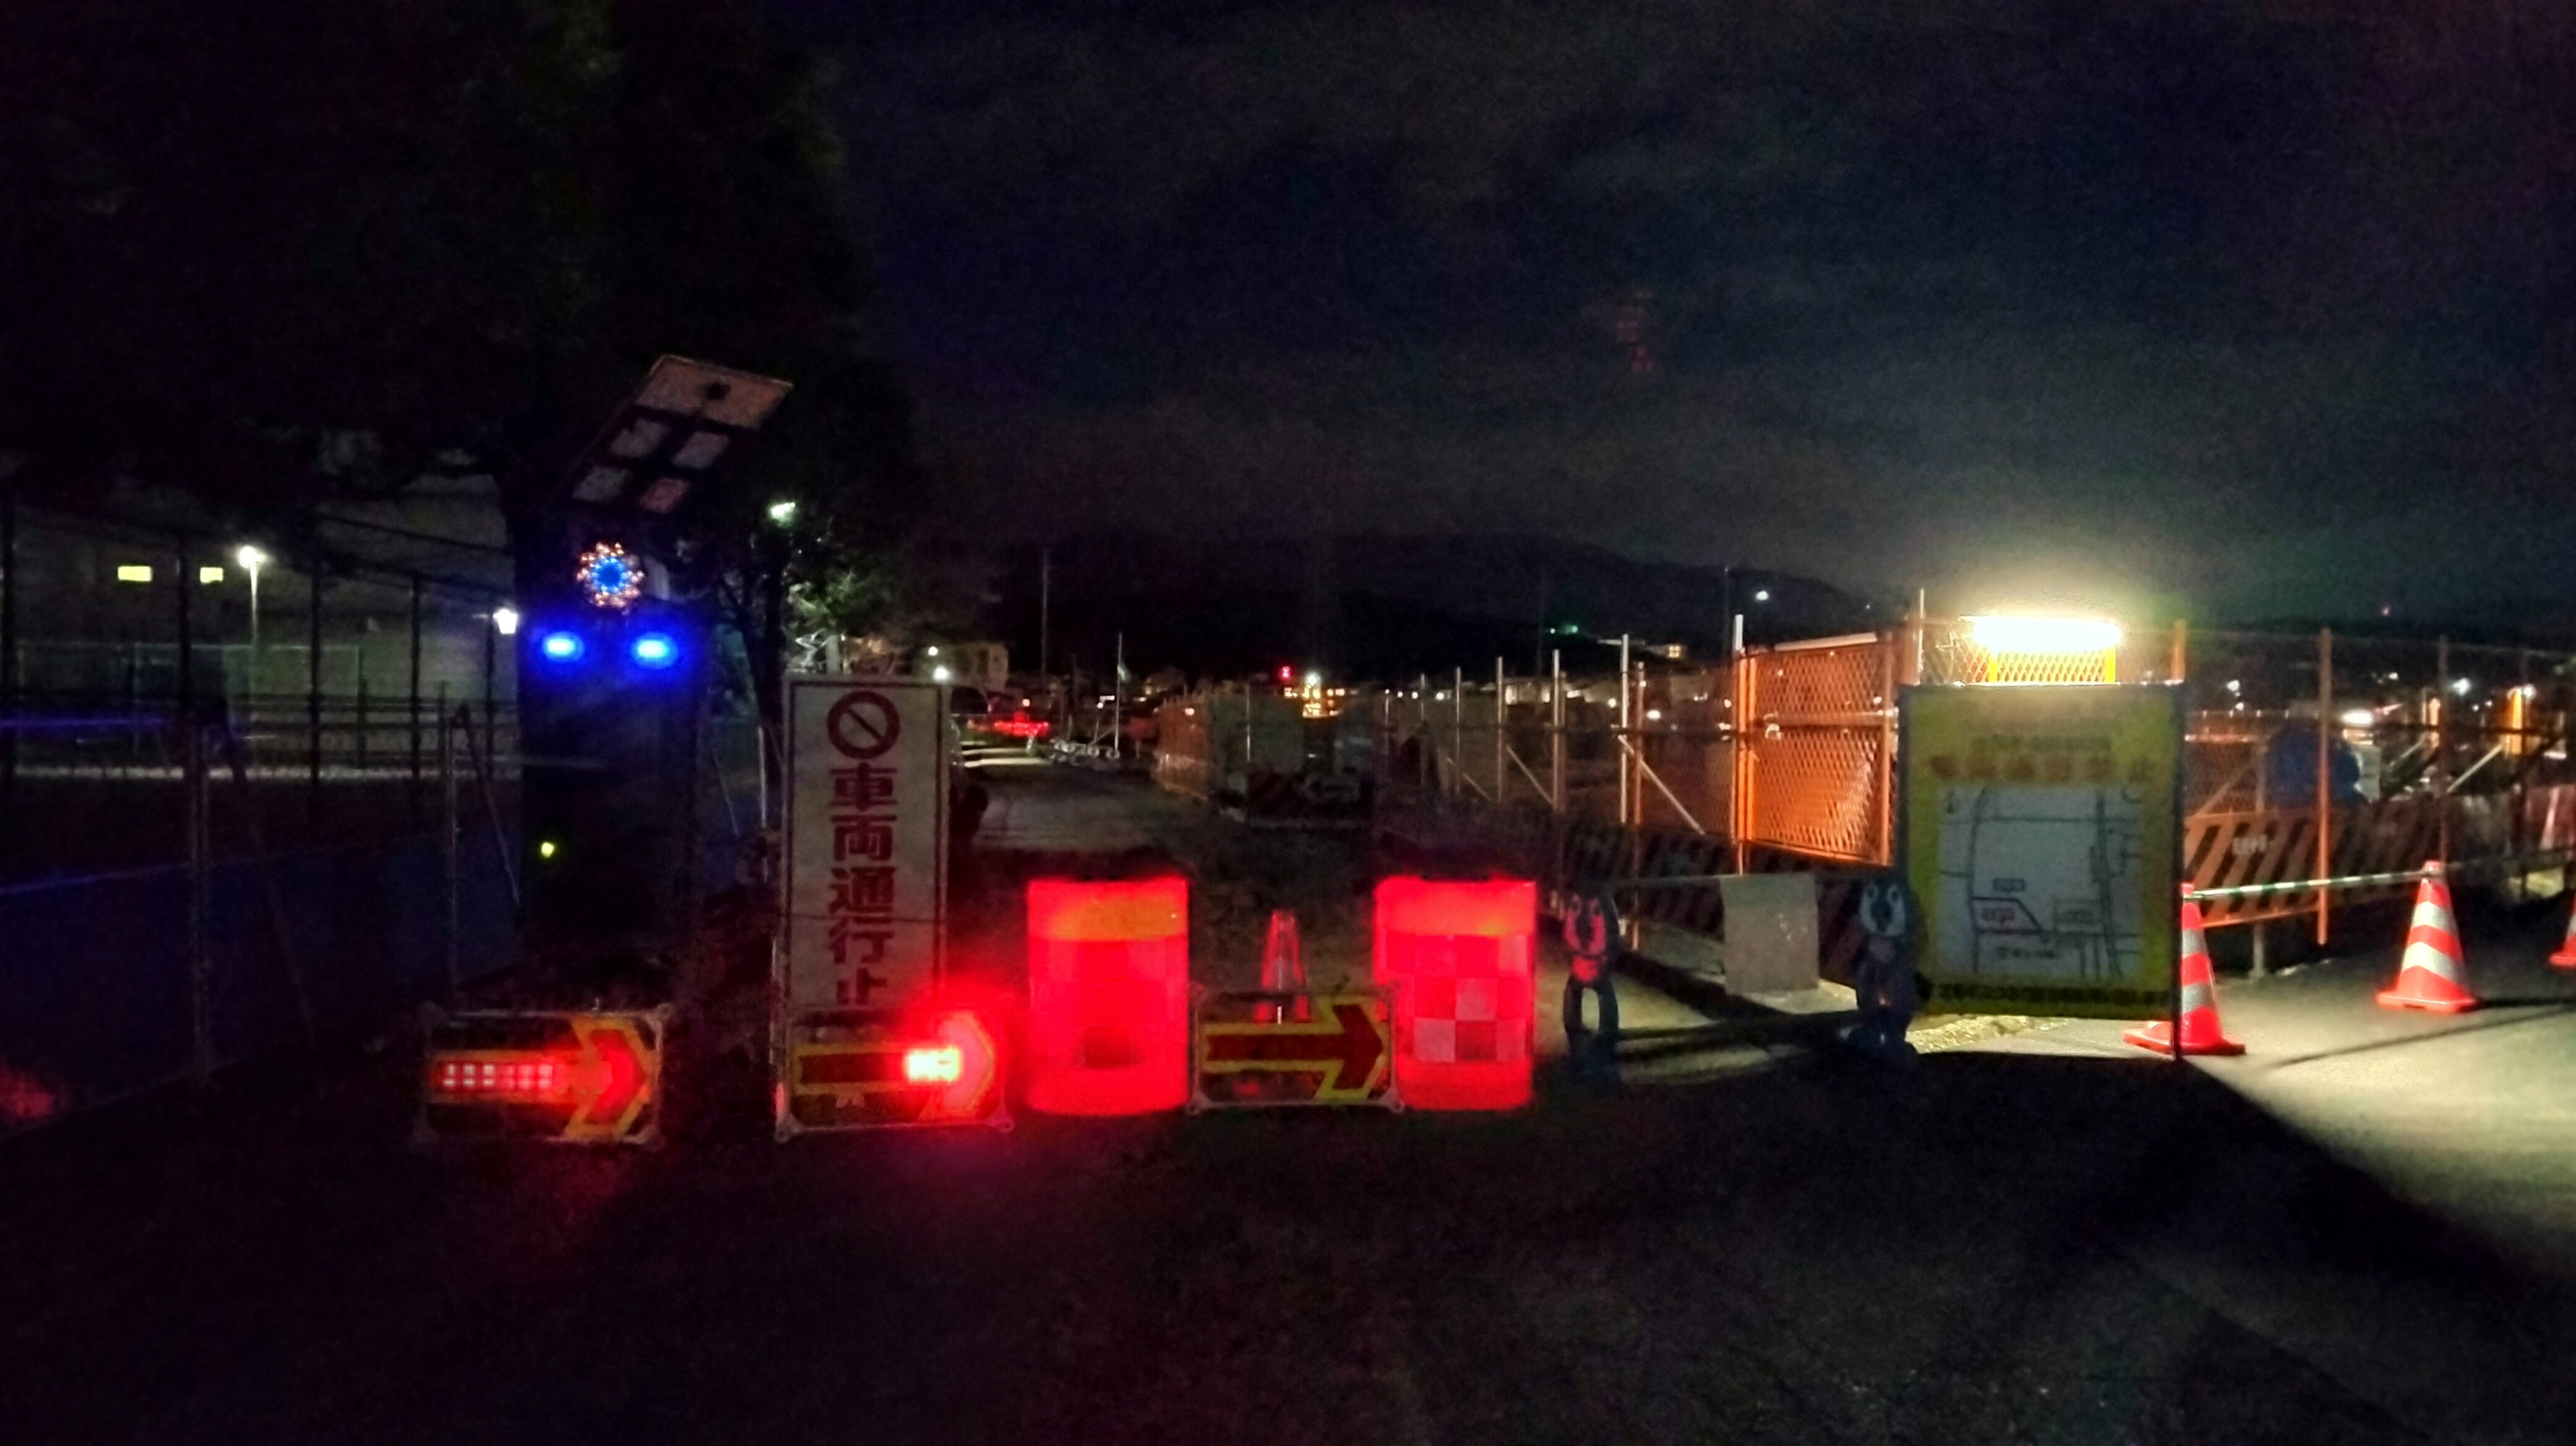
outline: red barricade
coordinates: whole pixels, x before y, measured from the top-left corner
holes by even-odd
[[[1189,1011],[1187,881],[1178,877],[1123,882],[1032,881],[1028,893],[1028,942],[1031,1011],[1028,1105],[1056,1114],[1129,1114],[1181,1108],[1189,1094]]]
[[[1520,1107],[1532,1098],[1536,885],[1524,880],[1448,883],[1403,877],[1383,880],[1376,890],[1374,968],[1376,981],[1394,990],[1394,1075],[1398,1096],[1406,1107],[1433,1110],[1496,1110]]]

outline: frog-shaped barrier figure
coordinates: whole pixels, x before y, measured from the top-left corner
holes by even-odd
[[[1888,1064],[1902,1066],[1912,1064],[1916,1056],[1905,1035],[1918,1005],[1912,945],[1918,912],[1912,892],[1902,876],[1891,872],[1874,875],[1862,884],[1856,914],[1865,938],[1853,974],[1860,1020],[1845,1040],[1861,1052]]]
[[[1580,893],[1568,899],[1561,928],[1571,959],[1563,1001],[1563,1023],[1569,1046],[1570,1062],[1577,1077],[1597,1083],[1617,1083],[1618,1008],[1611,966],[1621,950],[1622,929],[1615,903],[1607,889]],[[1584,1027],[1582,997],[1587,992],[1594,994],[1596,1023],[1590,1030]]]

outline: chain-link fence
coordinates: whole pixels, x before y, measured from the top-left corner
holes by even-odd
[[[512,651],[500,634],[499,594],[319,556],[288,563],[195,537],[75,519],[12,504],[0,542],[0,1134],[296,1044],[454,986],[508,961],[518,909],[519,804]]]

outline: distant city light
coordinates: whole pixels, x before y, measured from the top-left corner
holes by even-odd
[[[1649,708],[1644,715],[1648,722],[1660,722],[1663,716],[1660,709]]]
[[[2369,708],[2354,708],[2345,711],[2340,717],[2344,727],[2356,729],[2368,728],[2374,725],[2377,720],[2376,712]]]
[[[260,549],[255,546],[245,544],[239,547],[235,554],[235,561],[247,571],[255,572],[269,560],[267,555]]]
[[[939,665],[934,667],[931,674],[932,680],[936,683],[946,683],[950,681],[952,671],[945,665]]]
[[[792,500],[782,500],[771,504],[767,509],[767,516],[773,523],[785,525],[793,521],[798,509],[798,504]]]
[[[1758,603],[1768,602],[1772,596],[1768,589],[1757,589],[1753,595],[1753,600]]]
[[[153,578],[153,569],[149,565],[135,564],[118,565],[115,574],[117,581],[124,583],[150,583]]]
[[[2123,632],[2116,622],[2094,619],[1988,615],[1966,618],[1972,639],[1990,653],[2017,654],[2066,654],[2108,651],[2119,644]]]
[[[2466,697],[2472,689],[2472,683],[2470,679],[2463,677],[2453,680],[2450,686],[2451,691],[2456,695]]]
[[[198,570],[198,580],[201,585],[219,584],[224,581],[225,569],[220,566],[208,565],[201,565]]]
[[[1304,675],[1304,683],[1306,687],[1311,688],[1319,687],[1321,682],[1320,672],[1310,671]]]
[[[550,859],[554,857],[557,851],[557,844],[552,840],[541,840],[538,846],[538,851],[541,858]]]

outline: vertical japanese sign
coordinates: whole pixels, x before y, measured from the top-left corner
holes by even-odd
[[[1917,965],[1939,1010],[2137,1018],[2162,1017],[2174,1002],[2181,839],[2182,698],[2180,688],[2073,685],[1914,688],[1900,696],[1900,863],[1922,907],[1924,935]]]
[[[900,680],[798,677],[789,679],[783,932],[779,958],[781,1004],[788,1024],[814,1011],[906,1005],[930,995],[939,979],[945,902],[948,789],[944,687]]]

